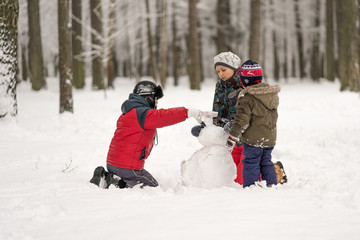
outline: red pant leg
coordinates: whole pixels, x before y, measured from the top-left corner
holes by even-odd
[[[240,147],[234,147],[232,153],[233,160],[236,166],[237,170],[237,176],[235,180],[233,180],[241,185],[243,184],[243,173],[242,175],[243,167],[242,160],[244,159],[243,152],[243,146],[238,146]]]

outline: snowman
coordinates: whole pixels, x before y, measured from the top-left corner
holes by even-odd
[[[201,126],[203,126],[198,137],[199,142],[204,146],[195,152],[189,159],[181,162],[181,176],[182,184],[186,186],[205,188],[210,188],[228,186],[235,186],[234,180],[236,176],[236,167],[233,161],[231,153],[225,146],[227,135],[223,128],[213,125],[212,119],[205,119]]]

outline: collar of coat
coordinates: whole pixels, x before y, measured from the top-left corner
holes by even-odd
[[[243,89],[242,88],[235,91],[230,94],[229,93],[229,97],[233,97],[237,95],[240,91],[240,93],[237,98],[244,97],[246,93],[253,94],[251,95],[260,94],[276,93],[280,92],[281,89],[279,85],[270,85],[267,83],[262,82],[254,85],[251,85]]]

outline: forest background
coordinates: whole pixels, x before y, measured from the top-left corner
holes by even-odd
[[[204,79],[210,77],[216,79],[212,61],[215,55],[223,51],[231,51],[240,56],[242,60],[252,59],[259,62],[264,70],[265,78],[290,81],[294,78],[311,79],[316,82],[323,77],[333,82],[337,77],[340,81],[340,90],[360,91],[359,57],[360,47],[359,41],[360,29],[359,24],[360,0],[226,0],[99,0],[1,0],[1,24],[14,29],[8,36],[16,41],[1,41],[0,46],[5,49],[10,42],[14,45],[13,53],[15,61],[10,62],[11,68],[2,67],[1,85],[7,86],[1,95],[14,99],[11,104],[2,104],[0,116],[11,115],[16,115],[16,84],[30,79],[32,89],[37,91],[46,88],[48,77],[60,77],[60,112],[68,111],[73,112],[72,87],[82,89],[85,85],[85,78],[90,76],[93,90],[100,90],[114,87],[113,81],[117,77],[125,77],[131,79],[151,78],[166,88],[168,82],[177,86],[180,76],[188,76],[190,89],[199,90]],[[1,65],[5,65],[9,63],[2,50]],[[6,25],[7,18],[10,23]]]

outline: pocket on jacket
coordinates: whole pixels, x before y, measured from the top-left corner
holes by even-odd
[[[141,159],[145,158],[145,156],[146,146],[145,146],[142,151],[140,156],[139,160],[143,160]]]

